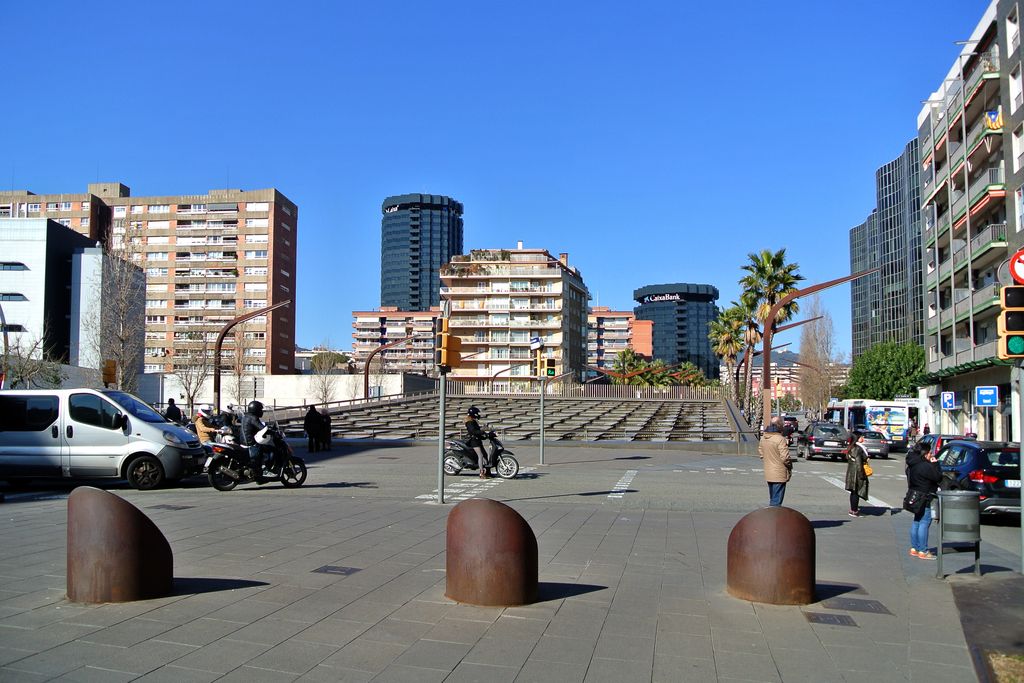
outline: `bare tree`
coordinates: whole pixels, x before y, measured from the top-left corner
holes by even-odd
[[[175,351],[174,356],[174,374],[178,379],[186,396],[188,414],[192,416],[196,397],[200,394],[206,382],[212,374],[213,366],[212,350],[205,330],[188,333],[183,341]]]
[[[833,386],[833,364],[837,362],[834,326],[830,314],[823,306],[819,296],[815,295],[810,298],[806,311],[808,318],[822,317],[803,326],[800,344],[800,387],[801,399],[805,407],[823,411],[831,397]]]
[[[42,337],[31,339],[22,339],[8,340],[6,353],[1,353],[0,371],[5,373],[4,387],[12,389],[19,388],[58,388],[65,378],[59,360],[54,360],[52,355],[45,347]]]
[[[106,359],[116,361],[116,387],[127,392],[137,391],[139,370],[145,348],[144,339],[146,284],[145,273],[137,263],[143,258],[140,229],[127,227],[122,234],[120,222],[108,237],[101,266],[95,273],[92,283],[94,304],[86,314],[86,327],[83,331],[82,345],[91,357],[85,364],[99,368]]]
[[[231,338],[233,334],[233,353],[227,366],[229,374],[229,391],[235,405],[246,405],[251,387],[252,373],[246,369],[245,354],[246,348],[245,343],[247,334],[253,331],[253,327],[246,323],[241,323],[233,328],[227,337]],[[255,399],[255,391],[252,389],[252,399]]]
[[[337,384],[337,376],[346,365],[348,358],[343,354],[330,350],[329,340],[322,344],[319,351],[313,355],[310,362],[311,372],[311,388],[315,402],[325,404],[332,400]]]

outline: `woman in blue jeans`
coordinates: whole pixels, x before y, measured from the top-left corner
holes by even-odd
[[[931,454],[922,455],[921,449],[915,446],[908,451],[906,458],[906,473],[909,489],[921,492],[924,496],[924,504],[921,510],[916,513],[910,529],[910,545],[909,554],[920,559],[933,560],[937,557],[929,551],[928,537],[931,520],[931,512],[930,501],[935,495],[942,477],[939,464]]]

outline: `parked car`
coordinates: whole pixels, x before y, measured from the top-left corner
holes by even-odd
[[[847,451],[850,435],[846,428],[838,424],[829,422],[811,422],[804,431],[798,435],[797,444],[797,456],[809,459],[818,456],[829,457],[835,461],[844,458]]]
[[[960,486],[980,492],[980,509],[982,514],[1009,513],[1021,514],[1020,447],[1016,443],[967,440],[955,440],[946,444],[939,453],[938,459],[944,472],[954,473]]]
[[[875,458],[879,457],[889,459],[890,445],[884,434],[875,430],[859,428],[852,430],[853,439],[857,440],[860,436],[864,437],[864,445],[870,458]]]
[[[787,415],[783,415],[783,433],[787,438],[790,444],[793,444],[794,434],[800,431],[798,420],[795,415],[785,414]]]
[[[126,479],[133,487],[144,490],[158,487],[166,480],[174,480],[202,472],[205,455],[196,435],[182,427],[169,422],[140,399],[126,392],[80,388],[51,390],[0,390],[0,479],[19,480],[42,478],[103,478]]]
[[[922,435],[919,439],[917,443],[922,450],[923,456],[928,454],[937,455],[944,445],[950,441],[955,440],[965,440],[975,438],[956,434],[933,434]]]

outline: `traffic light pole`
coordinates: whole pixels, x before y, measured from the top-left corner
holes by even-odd
[[[446,401],[447,369],[441,368],[439,372],[439,415],[438,448],[437,491],[437,500],[438,504],[444,504],[444,475],[443,466],[446,431],[445,419],[446,411]]]
[[[556,377],[544,378],[540,381],[540,411],[539,452],[539,465],[545,465],[544,453],[545,437],[544,425],[545,421],[545,396],[548,382],[561,379],[573,373],[571,371],[562,374]]]
[[[1015,364],[1017,371],[1017,389],[1019,408],[1018,422],[1019,446],[1020,460],[1024,462],[1024,360],[1017,360]],[[1020,524],[1021,534],[1021,574],[1024,574],[1024,524]]]

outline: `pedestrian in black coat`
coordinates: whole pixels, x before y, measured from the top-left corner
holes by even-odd
[[[304,429],[307,435],[308,441],[308,452],[313,453],[318,452],[321,440],[322,421],[319,414],[311,404],[304,418]]]

